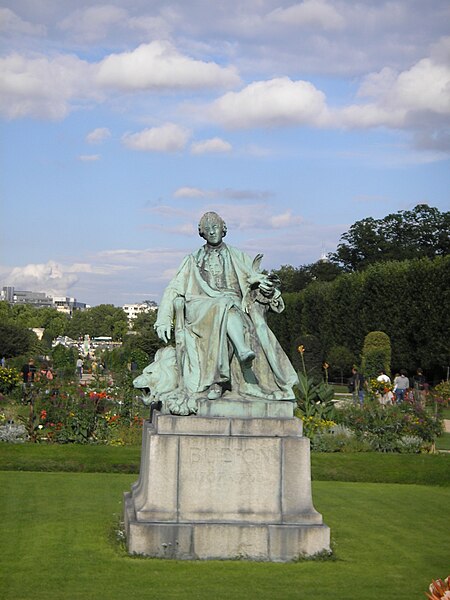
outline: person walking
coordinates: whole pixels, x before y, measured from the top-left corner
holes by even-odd
[[[79,357],[76,362],[76,372],[77,376],[81,379],[83,374],[83,361],[81,357]]]
[[[409,380],[406,371],[402,369],[399,375],[395,377],[394,382],[394,393],[396,398],[396,402],[399,403],[404,402],[406,390],[409,388]]]
[[[415,375],[413,376],[413,380],[414,396],[416,403],[420,404],[424,409],[426,401],[426,393],[428,385],[427,384],[426,379],[421,368],[418,368]]]
[[[362,407],[364,400],[364,393],[365,379],[363,375],[359,373],[357,368],[353,366],[352,371],[352,375],[349,380],[348,386],[349,390],[352,394],[353,404],[358,404]]]

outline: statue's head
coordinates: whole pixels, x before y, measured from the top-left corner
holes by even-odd
[[[215,245],[220,244],[227,231],[227,226],[223,219],[215,212],[207,212],[200,219],[198,227],[199,235],[206,240],[208,244]]]

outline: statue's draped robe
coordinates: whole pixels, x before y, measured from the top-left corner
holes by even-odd
[[[166,289],[159,307],[156,326],[166,326],[172,322],[177,304],[175,333],[180,374],[182,386],[191,394],[200,393],[217,383],[237,395],[261,395],[252,393],[258,390],[265,396],[275,399],[294,399],[292,388],[297,381],[297,375],[289,360],[266,322],[266,314],[269,309],[280,313],[285,307],[278,289],[272,298],[266,298],[257,290],[252,290],[250,284],[259,275],[250,256],[234,248],[223,244],[217,250],[206,245],[184,259],[177,273]],[[227,324],[230,311],[238,311],[244,323],[244,333],[247,344],[257,355],[250,368],[242,368],[235,355],[233,347],[227,336]]]

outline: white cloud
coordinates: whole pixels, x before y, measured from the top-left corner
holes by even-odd
[[[23,267],[14,267],[5,278],[9,285],[13,286],[19,289],[30,289],[34,291],[41,291],[56,295],[65,294],[67,290],[73,286],[78,281],[78,277],[75,273],[71,273],[62,265],[54,261],[49,261],[44,264],[29,264]]]
[[[320,125],[324,123],[327,117],[327,109],[324,94],[315,88],[311,83],[304,81],[293,81],[287,77],[251,83],[239,92],[228,92],[209,106],[209,115],[214,119],[229,127],[241,128],[298,125]]]
[[[200,141],[192,143],[191,148],[191,153],[194,154],[217,153],[226,153],[232,151],[232,145],[228,142],[218,137],[216,137],[209,139]]]
[[[293,227],[303,223],[303,218],[295,214],[290,210],[277,212],[271,204],[262,201],[261,195],[268,192],[239,192],[240,202],[227,204],[213,201],[218,191],[207,191],[212,194],[208,199],[208,204],[203,207],[199,207],[195,212],[199,219],[205,211],[217,211],[225,220],[229,228],[237,231],[254,230],[272,230]],[[166,206],[158,206],[150,211],[156,214],[161,215],[170,215],[172,224],[177,217],[183,219],[183,223],[192,223],[192,212],[181,209],[177,210]],[[244,203],[245,198],[242,193],[253,194],[249,199],[247,195],[247,200],[256,198],[256,193],[260,194],[259,203]],[[222,195],[218,200],[226,200],[231,199]]]
[[[95,144],[100,143],[112,136],[109,129],[105,127],[101,128],[97,128],[86,135],[86,141],[91,144]]]
[[[190,136],[190,131],[183,127],[172,123],[167,123],[159,127],[149,128],[133,134],[125,134],[122,138],[123,144],[128,148],[134,150],[156,152],[176,152],[184,149]]]
[[[98,154],[95,154],[91,155],[80,155],[77,159],[83,162],[94,162],[100,160],[101,156]]]
[[[191,187],[183,187],[178,189],[173,193],[174,197],[179,198],[190,198],[188,199],[197,198],[202,198],[207,197],[208,193],[206,191],[199,188]]]
[[[108,97],[113,92],[118,93],[148,90],[178,90],[228,86],[235,84],[240,80],[232,67],[221,67],[215,63],[196,60],[181,54],[170,44],[162,42],[140,45],[135,51],[118,54],[111,54],[98,63],[90,63],[72,55],[59,54],[49,57],[42,55],[27,56],[19,53],[14,53],[0,59],[0,113],[11,119],[29,116],[39,118],[62,119],[76,106],[82,106],[87,102],[99,102],[104,100],[108,87]]]
[[[98,5],[90,7],[76,10],[65,18],[59,23],[59,27],[62,31],[69,32],[79,41],[88,42],[94,42],[103,39],[107,34],[110,28],[114,26],[119,25],[127,18],[128,14],[126,10],[112,5]]]
[[[373,102],[352,105],[334,113],[335,120],[348,127],[369,127],[384,126],[396,128],[408,127],[414,130],[429,125],[434,127],[439,119],[450,115],[450,65],[438,61],[431,57],[420,60],[409,69],[399,73],[387,67],[376,73],[372,73],[365,77],[358,92],[358,96],[364,98],[371,98]]]
[[[46,26],[31,23],[22,19],[9,8],[0,8],[0,31],[10,35],[21,34],[35,36],[43,36],[46,32]]]
[[[105,40],[109,38],[129,39],[130,34],[136,39],[161,39],[166,38],[170,35],[171,29],[170,19],[164,18],[164,12],[167,16],[167,10],[161,10],[159,15],[155,11],[151,15],[144,13],[132,17],[127,9],[110,4],[95,6],[80,8],[72,12],[58,23],[58,28],[78,42],[85,43],[93,43]]]
[[[143,15],[138,17],[131,17],[126,24],[129,29],[141,32],[145,35],[147,39],[163,39],[168,37],[171,31],[171,26],[167,21],[167,20],[160,16],[153,16]]]
[[[303,2],[289,6],[288,8],[278,8],[267,15],[266,19],[270,22],[280,23],[284,26],[289,26],[297,28],[311,27],[326,30],[334,30],[343,28],[345,23],[343,17],[333,5],[323,0],[304,0]]]
[[[30,58],[15,53],[0,59],[0,112],[10,119],[19,118],[27,116],[60,119],[65,117],[70,109],[70,101],[76,98],[93,98],[98,96],[92,86],[90,65],[74,56],[64,55],[58,55],[53,58],[42,57]]]
[[[190,58],[179,53],[173,45],[168,42],[160,41],[154,41],[148,44],[142,44],[133,51],[109,55],[98,64],[97,81],[102,86],[111,87],[125,91],[159,90],[166,89],[194,89],[216,87],[230,87],[239,83],[239,78],[234,67],[222,67],[213,62],[206,62]]]
[[[273,197],[273,192],[265,190],[235,189],[230,188],[220,189],[204,189],[193,187],[181,187],[176,190],[173,195],[175,198],[204,199],[217,199],[240,200],[263,200]]]

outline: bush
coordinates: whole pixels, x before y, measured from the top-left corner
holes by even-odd
[[[442,419],[437,415],[432,415],[420,406],[414,403],[404,402],[399,405],[387,406],[381,406],[376,402],[368,402],[362,407],[352,405],[336,411],[336,420],[350,429],[355,435],[357,439],[369,443],[373,450],[384,452],[393,452],[414,451],[410,448],[417,448],[417,439],[421,439],[421,448],[429,448],[435,441],[438,435],[442,434]]]
[[[358,439],[352,434],[350,435],[343,433],[323,432],[315,435],[311,441],[311,450],[318,452],[344,452],[352,453],[355,452],[368,452],[372,450],[371,446],[367,441]]]
[[[391,345],[389,337],[387,334],[381,331],[372,331],[366,335],[362,353],[362,371],[367,378],[376,377],[381,370],[388,374],[390,373],[391,355]]]
[[[308,374],[306,367],[304,358],[305,350],[304,346],[300,345],[297,350],[300,355],[302,366],[302,372],[298,372],[298,383],[294,391],[296,396],[298,410],[301,417],[313,417],[319,419],[332,420],[334,412],[334,405],[332,401],[334,396],[334,390],[332,386],[322,380],[318,380]]]
[[[0,367],[0,393],[7,394],[11,392],[21,381],[21,375],[18,370],[12,367]]]
[[[123,388],[117,385],[110,385],[106,382],[93,381],[91,385],[84,385],[79,382],[53,381],[37,381],[29,390],[26,409],[22,403],[20,413],[13,418],[19,420],[29,440],[33,442],[43,442],[65,444],[70,443],[133,444],[139,442],[141,434],[142,424],[138,409],[130,399],[128,386]],[[15,441],[8,431],[8,436],[5,431],[2,438],[6,441]],[[4,422],[11,418],[5,414],[0,416]],[[8,406],[12,406],[11,401]]]
[[[0,442],[17,443],[23,443],[28,439],[28,435],[25,426],[21,424],[9,423],[8,424],[0,426]]]

